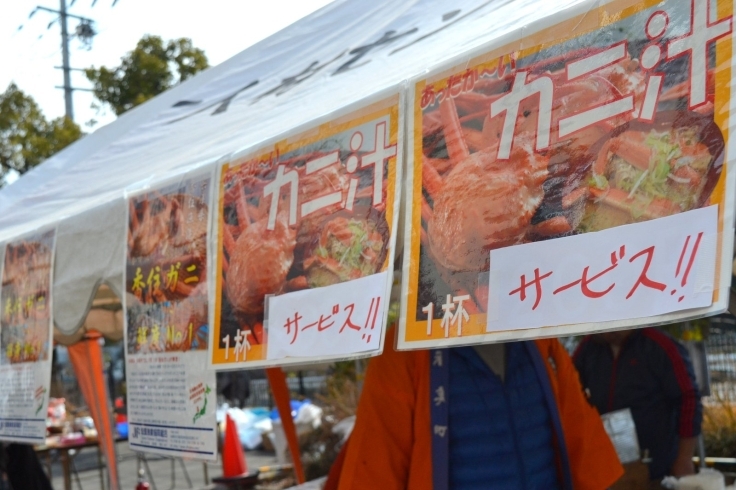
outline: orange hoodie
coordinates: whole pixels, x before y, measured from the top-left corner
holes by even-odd
[[[393,333],[387,334],[387,346],[383,354],[370,361],[358,409],[356,424],[338,468],[331,473],[327,488],[335,488],[335,483],[340,490],[432,490],[432,463],[429,396],[430,384],[429,350],[396,352],[392,346]],[[577,373],[566,351],[556,339],[535,340],[546,365],[558,406],[575,490],[602,490],[613,484],[624,472],[597,412],[585,399]]]

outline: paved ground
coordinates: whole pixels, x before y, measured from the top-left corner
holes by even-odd
[[[173,460],[155,455],[146,454],[146,461],[152,477],[148,480],[151,485],[152,490],[199,489],[207,487],[211,478],[222,475],[220,461],[205,464],[198,461]],[[72,476],[72,490],[92,490],[101,489],[100,476],[96,448],[87,448],[74,456],[74,464],[78,477]],[[118,442],[117,447],[121,490],[134,490],[137,482],[138,461],[134,452],[130,450],[127,442]],[[261,451],[247,451],[246,458],[249,470],[277,464],[275,454]],[[52,464],[52,482],[54,490],[64,490],[64,486],[61,465],[55,460]]]

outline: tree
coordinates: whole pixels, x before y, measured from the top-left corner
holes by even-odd
[[[94,96],[103,103],[109,104],[117,116],[146,101],[208,67],[208,61],[203,51],[193,46],[190,39],[182,38],[165,43],[160,37],[147,35],[140,40],[135,49],[123,57],[119,66],[111,68],[102,67],[98,69],[93,67],[85,70],[86,76],[93,85]]]
[[[5,175],[13,170],[22,175],[49,157],[80,138],[83,134],[79,126],[65,116],[48,121],[33,98],[22,91],[12,82],[0,96],[0,188],[3,184]]]

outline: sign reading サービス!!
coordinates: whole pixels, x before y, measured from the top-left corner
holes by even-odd
[[[392,274],[387,273],[393,260],[401,164],[401,96],[397,88],[298,130],[278,140],[235,158],[221,168],[218,215],[218,259],[216,273],[215,318],[210,343],[210,363],[216,369],[236,369],[378,354],[382,347]]]
[[[564,335],[703,316],[725,310],[733,239],[734,176],[728,160],[732,110],[730,87],[732,64],[732,1],[685,0],[647,1],[614,0],[610,2],[586,2],[446,64],[411,82],[402,313],[399,348],[415,348]]]

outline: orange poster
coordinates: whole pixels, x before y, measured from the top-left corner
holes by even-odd
[[[608,2],[586,2],[507,36],[505,42],[482,47],[432,70],[411,82],[402,314],[399,348],[416,348],[565,335],[706,316],[723,311],[727,303],[733,237],[734,177],[728,154],[732,112],[732,2],[700,0],[633,1],[615,0]],[[625,227],[652,221],[651,231],[698,222],[685,216],[713,205],[712,232],[683,227],[669,243],[627,245],[623,240]],[[700,302],[688,303],[682,288],[692,285],[689,264],[700,268],[698,277],[710,278],[698,291]],[[607,232],[594,241],[578,239],[580,235]],[[544,258],[545,252],[560,248],[566,252]]]
[[[324,305],[324,314],[316,312],[315,323],[297,310],[290,321],[268,324],[268,298],[272,295],[289,295],[291,305],[307,300],[312,306],[330,299],[319,293],[320,289],[340,284],[350,288],[363,278],[390,271],[397,216],[397,184],[400,177],[400,95],[392,96],[357,106],[298,130],[280,140],[234,158],[221,168],[218,223],[217,291],[210,363],[219,370],[330,358],[332,354],[341,356],[376,354],[381,349],[391,272],[378,283],[378,297],[362,298],[359,290],[353,303]],[[355,313],[350,323],[355,326],[364,299],[373,330],[368,336],[354,328],[345,328],[348,313]],[[276,328],[292,347],[277,359],[273,343],[277,341]],[[355,340],[355,348],[338,349],[341,344],[352,345],[349,339]],[[307,290],[314,290],[317,296],[305,297]]]

